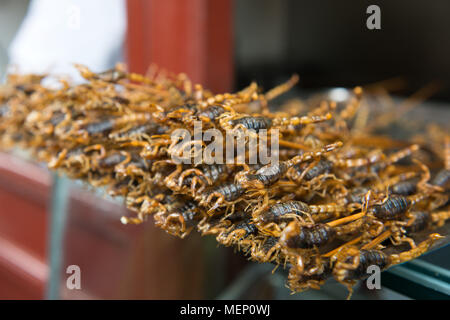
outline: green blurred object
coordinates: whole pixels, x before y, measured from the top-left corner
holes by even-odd
[[[50,274],[47,289],[47,299],[54,300],[60,299],[61,274],[63,257],[64,252],[63,247],[64,233],[66,224],[69,189],[69,182],[66,178],[58,176],[59,175],[53,172],[53,180],[51,204],[50,220],[49,247],[49,258]]]

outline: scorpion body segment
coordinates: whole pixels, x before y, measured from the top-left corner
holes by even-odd
[[[422,211],[417,211],[415,212],[411,212],[412,218],[413,219],[411,223],[406,226],[405,229],[407,233],[412,233],[419,232],[426,229],[430,224],[431,216],[428,212]]]
[[[275,252],[278,250],[279,238],[270,236],[267,236],[263,241],[256,245],[254,245],[251,249],[250,253],[252,258],[257,261],[262,262],[270,262],[277,259]]]
[[[370,208],[370,212],[374,214],[375,217],[384,220],[392,220],[397,218],[407,211],[410,205],[410,201],[406,197],[400,196],[393,196],[388,198],[385,202],[379,205],[375,205]]]
[[[248,174],[247,177],[248,180],[255,180],[259,182],[264,186],[269,186],[278,181],[283,174],[287,171],[288,167],[284,162],[280,162],[272,165],[265,166],[257,170],[255,174]]]
[[[297,249],[312,249],[317,247],[321,247],[326,244],[330,242],[334,238],[336,234],[333,228],[325,224],[306,225],[301,228],[296,221],[292,221],[283,231],[280,237],[280,241],[284,243],[288,248]]]
[[[240,230],[242,230],[242,234],[241,237],[245,238],[252,234],[258,233],[257,232],[258,230],[254,224],[246,222],[247,221],[243,221],[238,223],[233,227],[233,231]]]
[[[126,156],[120,153],[114,153],[110,155],[105,157],[98,160],[98,166],[102,168],[111,168],[117,165],[122,162],[126,159]]]
[[[299,201],[287,201],[289,202],[278,203],[272,206],[267,210],[260,215],[258,220],[264,223],[269,222],[279,222],[286,219],[286,215],[292,216],[293,215],[297,215],[301,217],[311,212],[309,207],[306,203]]]
[[[343,250],[346,254],[342,256],[344,258],[341,260],[338,259],[335,265],[333,272],[338,281],[344,282],[347,281],[357,280],[369,275],[367,272],[367,268],[372,265],[376,265],[382,270],[386,268],[390,263],[389,258],[386,254],[381,251],[377,250],[359,250],[353,247],[348,250]]]
[[[227,171],[227,169],[226,165],[220,164],[213,164],[209,165],[202,165],[201,170],[204,174],[210,181],[215,182],[219,180]]]
[[[219,187],[214,191],[224,195],[226,201],[233,201],[238,199],[244,192],[244,189],[238,184],[230,183]]]
[[[168,233],[179,236],[183,238],[188,235],[193,228],[199,223],[198,219],[200,212],[196,203],[189,200],[184,202],[176,202],[169,205],[169,211],[167,212],[162,211],[155,215],[155,224],[160,227],[167,231]]]
[[[97,122],[87,124],[84,128],[89,135],[106,134],[110,133],[113,129],[114,127],[114,121],[112,121],[108,119],[108,120]]]
[[[223,196],[224,200],[228,201],[229,202],[236,200],[242,195],[243,195],[245,191],[240,184],[230,183],[219,186],[207,192],[207,196],[210,197],[215,195],[219,195]]]
[[[274,247],[275,247],[278,242],[279,239],[276,237],[268,236],[262,245],[262,250],[265,252],[267,252]]]
[[[354,187],[346,197],[347,202],[350,203],[357,203],[362,204],[364,200],[364,197],[370,189],[363,187]]]
[[[127,74],[124,72],[115,68],[110,70],[109,70],[99,73],[94,76],[94,78],[107,82],[112,82],[114,83],[127,77]]]
[[[332,162],[327,160],[321,159],[317,164],[305,172],[303,178],[308,181],[309,181],[325,173],[327,173],[331,170],[333,166]],[[294,166],[294,168],[297,172],[298,175],[301,175],[304,171],[301,165],[302,164],[298,164]]]
[[[450,170],[448,169],[443,169],[439,171],[433,179],[431,183],[431,184],[447,189],[447,190],[450,189]]]
[[[331,151],[342,146],[342,142],[337,142],[332,144],[327,145],[317,151],[306,152],[291,159],[286,161],[282,161],[264,166],[257,170],[255,174],[250,174],[248,173],[244,175],[246,181],[247,187],[258,187],[260,188],[269,186],[280,180],[280,179],[288,170],[288,169],[297,164],[318,157],[322,156],[323,154]]]
[[[191,201],[189,201],[180,209],[185,225],[186,228],[190,228],[194,226],[195,226],[196,223],[195,218],[199,215],[197,204]]]
[[[206,119],[209,121],[213,121],[226,111],[225,110],[223,107],[222,107],[218,105],[213,105],[208,107],[199,113],[199,115],[198,115],[200,119]]]
[[[217,237],[217,241],[225,245],[229,245],[235,243],[241,243],[247,238],[251,235],[256,234],[258,230],[255,225],[246,221],[242,221],[232,226],[228,229],[218,235]]]
[[[187,171],[180,176],[180,183],[186,186],[191,185],[196,177],[202,181],[206,184],[213,184],[223,178],[227,171],[227,166],[222,164],[212,164],[210,165],[202,165],[198,167],[202,174],[203,175],[196,175],[192,176],[192,171]]]
[[[392,193],[399,195],[406,196],[416,193],[417,189],[417,181],[413,180],[406,180],[408,181],[403,181],[393,185],[391,189]]]
[[[272,124],[272,120],[268,118],[262,117],[252,117],[248,116],[250,117],[243,117],[238,119],[232,120],[233,127],[238,125],[241,126],[249,130],[253,130],[257,132],[258,132],[263,129],[268,129],[270,128]]]
[[[322,285],[332,273],[332,264],[328,261],[322,262],[321,270],[317,270],[314,272],[298,272],[296,268],[291,267],[288,278],[288,285],[291,290],[298,291],[303,291],[310,288],[316,289],[320,289],[320,285]]]

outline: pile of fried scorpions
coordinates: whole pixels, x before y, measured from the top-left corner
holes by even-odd
[[[407,139],[398,139],[383,133],[382,128],[395,121],[395,111],[387,117],[368,108],[362,87],[354,87],[345,103],[326,99],[312,103],[297,99],[287,101],[276,108],[273,100],[293,87],[299,81],[297,76],[264,93],[255,82],[237,93],[214,94],[191,82],[185,74],[172,74],[152,67],[145,76],[126,71],[125,65],[118,64],[114,69],[97,74],[80,65],[76,66],[86,82],[72,86],[67,80],[58,79],[58,86],[42,85],[45,75],[9,75],[5,84],[0,87],[0,146],[5,150],[15,147],[29,150],[35,159],[73,179],[80,179],[96,187],[104,187],[110,195],[120,197],[135,214],[121,219],[124,224],[139,224],[152,217],[156,225],[173,235],[184,238],[194,229],[204,235],[213,235],[221,245],[234,247],[254,261],[279,265],[289,269],[287,284],[294,293],[310,288],[318,289],[329,278],[333,277],[351,290],[357,280],[365,277],[367,266],[376,265],[381,269],[413,259],[428,251],[442,236],[432,231],[444,225],[449,216],[450,140],[448,132],[432,123],[425,132]],[[225,151],[236,150],[234,144],[239,138],[245,148],[239,157],[221,156]],[[271,161],[252,156],[250,149],[261,150],[271,148]],[[214,133],[215,150],[208,147],[207,131]],[[190,137],[173,135],[180,128]],[[420,241],[414,240],[417,233],[426,234]],[[388,249],[394,246],[400,249],[391,254]],[[214,158],[202,156],[208,151]]]

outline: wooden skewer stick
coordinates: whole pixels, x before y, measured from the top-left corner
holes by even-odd
[[[367,250],[372,248],[379,244],[391,236],[391,234],[392,234],[390,230],[386,230],[388,231],[385,231],[377,237],[367,244],[362,247],[361,249]]]
[[[360,236],[344,244],[329,252],[322,255],[324,257],[330,257],[337,253],[337,252],[343,248],[343,247],[352,245],[358,243],[362,238],[362,236]]]
[[[328,226],[333,227],[350,222],[361,218],[365,216],[366,214],[365,212],[361,212],[361,213],[356,214],[339,219],[332,221],[327,223]]]
[[[279,140],[279,145],[282,146],[295,149],[305,150],[309,150],[310,149],[301,144],[296,143],[284,140]]]

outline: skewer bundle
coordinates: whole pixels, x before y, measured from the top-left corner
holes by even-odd
[[[447,132],[436,127],[414,141],[398,140],[378,133],[382,117],[375,117],[363,106],[363,93],[360,87],[355,88],[346,104],[325,100],[311,105],[302,101],[289,101],[275,111],[271,110],[272,100],[294,86],[298,80],[295,75],[287,82],[265,93],[254,83],[236,93],[214,94],[191,82],[184,74],[175,75],[153,69],[145,76],[127,72],[123,65],[102,73],[95,73],[78,64],[78,69],[87,82],[75,86],[62,79],[58,88],[42,85],[43,75],[10,75],[6,84],[0,87],[0,144],[5,149],[17,146],[29,150],[36,159],[74,179],[80,179],[96,187],[104,187],[110,195],[122,197],[135,215],[121,218],[124,224],[138,224],[152,218],[156,225],[173,235],[184,238],[193,230],[215,237],[220,244],[234,247],[254,261],[274,263],[289,268],[288,286],[295,292],[311,288],[318,289],[331,276],[351,289],[357,279],[364,277],[368,266],[377,265],[382,269],[414,258],[426,252],[442,236],[432,232],[449,218],[450,139]],[[423,241],[416,243],[414,234],[426,232]],[[390,247],[399,247],[397,254],[390,253]],[[259,157],[266,150],[266,157]]]

